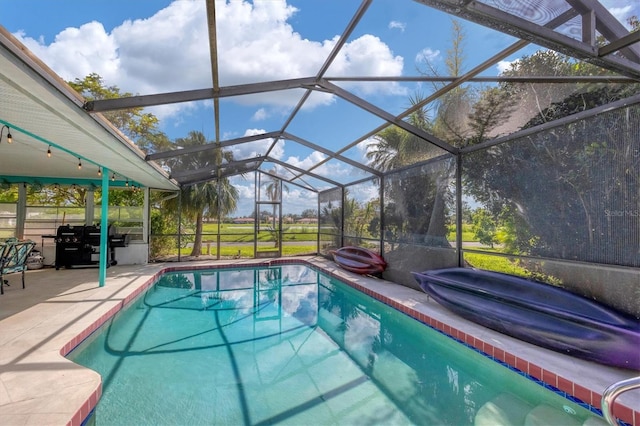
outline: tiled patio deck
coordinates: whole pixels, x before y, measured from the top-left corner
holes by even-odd
[[[235,263],[249,265],[267,262],[258,260],[239,260],[121,266],[109,268],[107,283],[104,287],[98,287],[98,269],[53,270],[47,269],[28,271],[26,278],[26,289],[22,290],[19,275],[9,276],[10,286],[0,298],[0,425],[79,425],[96,403],[101,391],[101,381],[98,374],[70,362],[62,356],[66,353],[148,285],[160,271],[184,266],[188,268]],[[586,402],[599,407],[601,392],[612,383],[638,375],[636,372],[608,367],[554,353],[496,333],[453,315],[420,292],[383,281],[354,275],[337,268],[335,264],[321,257],[295,258],[308,262],[351,282],[355,286],[421,320]],[[615,414],[629,423],[640,426],[640,391],[630,391],[618,398]]]

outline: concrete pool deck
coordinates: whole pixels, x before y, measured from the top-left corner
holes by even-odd
[[[150,285],[163,271],[232,265],[239,266],[266,265],[270,260],[245,259],[122,266],[107,269],[107,281],[104,287],[98,287],[98,269],[45,269],[28,271],[25,278],[26,289],[22,289],[19,273],[8,276],[10,286],[0,298],[0,425],[80,425],[95,405],[101,394],[101,379],[97,373],[68,361],[64,356],[113,315]],[[421,292],[382,280],[352,274],[341,269],[333,262],[321,257],[273,259],[272,265],[301,261],[314,265],[414,317],[587,403],[599,408],[602,391],[611,384],[640,374],[636,371],[613,368],[570,357],[537,347],[492,331],[454,315]],[[640,426],[640,389],[624,393],[616,402],[615,415],[630,424]]]

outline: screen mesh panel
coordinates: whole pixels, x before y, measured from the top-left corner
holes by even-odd
[[[345,220],[344,233],[345,237],[349,237],[373,239],[379,238],[380,234],[380,189],[379,180],[371,180],[357,184],[345,187],[345,209],[344,222]]]
[[[485,240],[484,247],[489,249],[491,245],[503,252],[569,260],[638,267],[640,263],[640,134],[640,107],[636,105],[606,112],[466,155],[463,161],[464,195],[475,208],[476,219],[474,223],[478,232],[495,230],[494,244],[489,244],[490,238]],[[478,219],[480,212],[485,218]]]
[[[455,160],[452,156],[420,166],[395,173],[385,176],[384,191],[384,207],[383,230],[385,240],[389,242],[399,242],[438,247],[449,247],[453,244],[448,241],[449,226],[451,222],[451,215],[456,212],[454,208],[455,190],[454,184],[455,172]]]
[[[320,251],[324,253],[333,248],[337,248],[341,246],[342,218],[342,194],[343,192],[341,188],[335,188],[319,194],[319,215]]]

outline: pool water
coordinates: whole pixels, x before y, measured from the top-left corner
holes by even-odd
[[[70,354],[69,358],[102,374],[104,391],[91,420],[98,425],[214,425],[267,425],[272,424],[315,425],[380,424],[389,425],[463,425],[538,424],[589,425],[606,424],[587,409],[506,368],[474,350],[306,265],[285,265],[266,268],[228,269],[166,273],[144,294]]]

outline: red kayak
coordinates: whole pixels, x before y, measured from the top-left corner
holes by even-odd
[[[385,260],[381,256],[374,252],[364,248],[352,246],[347,246],[339,249],[330,251],[336,263],[344,269],[362,275],[372,275],[381,274],[385,269],[387,265]]]

